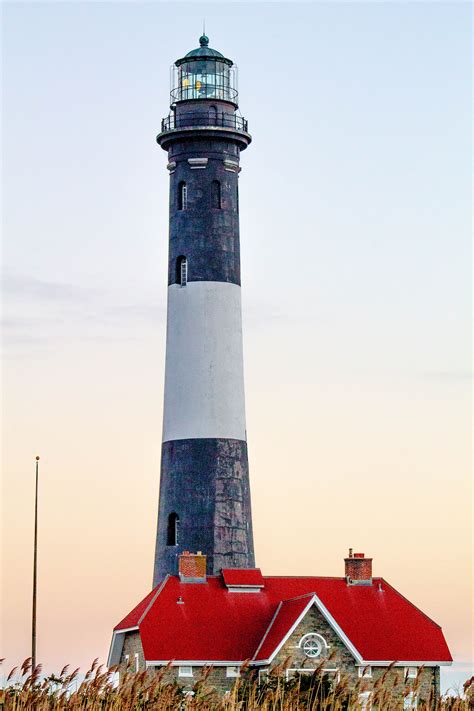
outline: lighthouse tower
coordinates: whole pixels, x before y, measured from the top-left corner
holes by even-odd
[[[156,142],[168,153],[168,168],[170,176],[168,290],[165,387],[160,491],[154,572],[154,586],[166,576],[178,572],[178,556],[185,550],[207,554],[207,574],[216,574],[222,567],[254,567],[254,557],[246,435],[242,343],[238,181],[240,153],[251,141],[246,122],[238,113],[237,68],[232,61],[209,47],[209,39],[203,34],[199,47],[174,63],[171,75],[171,112],[164,120]]]

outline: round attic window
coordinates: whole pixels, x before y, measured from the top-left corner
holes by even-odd
[[[321,638],[315,634],[309,634],[304,637],[301,642],[301,647],[306,656],[310,658],[316,658],[321,654],[323,646]]]

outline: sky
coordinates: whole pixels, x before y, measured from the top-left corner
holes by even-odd
[[[194,2],[4,2],[3,13],[2,201],[3,205],[2,374],[2,639],[3,673],[30,654],[30,633],[35,455],[40,455],[38,658],[46,671],[58,671],[66,663],[85,669],[95,656],[105,662],[113,627],[150,589],[158,502],[165,345],[168,194],[167,157],[154,140],[169,109],[169,65],[197,45],[204,17],[211,44],[239,66],[240,109],[254,141],[242,155],[240,182],[242,287],[247,423],[256,559],[264,574],[343,575],[343,559],[350,546],[374,557],[374,574],[386,579],[442,626],[456,663],[442,672],[443,689],[457,685],[472,674],[470,334],[470,240],[471,10],[468,3],[444,2]]]

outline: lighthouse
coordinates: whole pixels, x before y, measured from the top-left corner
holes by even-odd
[[[168,574],[178,574],[178,556],[184,551],[201,551],[207,558],[207,574],[218,574],[222,568],[247,568],[255,566],[252,526],[245,412],[243,364],[238,182],[240,170],[240,153],[251,143],[247,122],[238,112],[237,67],[232,61],[210,47],[208,37],[204,35],[199,40],[200,46],[176,61],[171,69],[170,113],[163,121],[156,141],[168,154],[169,188],[169,239],[166,355],[160,488],[154,570],[154,586]]]

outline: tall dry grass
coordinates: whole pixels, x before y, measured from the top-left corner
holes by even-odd
[[[363,679],[351,690],[347,677],[332,686],[318,668],[311,676],[301,675],[285,680],[284,666],[273,669],[264,682],[259,684],[254,672],[249,671],[238,678],[231,692],[223,697],[212,685],[210,678],[212,667],[205,668],[193,687],[193,694],[186,693],[178,683],[166,681],[167,667],[152,675],[145,672],[120,674],[120,683],[114,683],[116,668],[106,670],[95,660],[82,681],[78,680],[79,668],[72,671],[66,665],[58,675],[41,678],[41,665],[31,670],[31,659],[27,659],[20,668],[14,668],[9,674],[5,688],[0,691],[0,711],[21,711],[25,710],[46,711],[69,709],[97,711],[107,709],[113,711],[142,710],[171,711],[176,709],[188,711],[361,711],[358,694],[365,689]],[[372,687],[371,708],[378,711],[394,711],[405,708],[403,696],[395,692],[387,671]],[[474,708],[474,694],[469,701],[469,688],[465,699],[453,697],[434,699],[418,704],[418,711],[466,711]],[[416,690],[416,684],[405,691]]]

